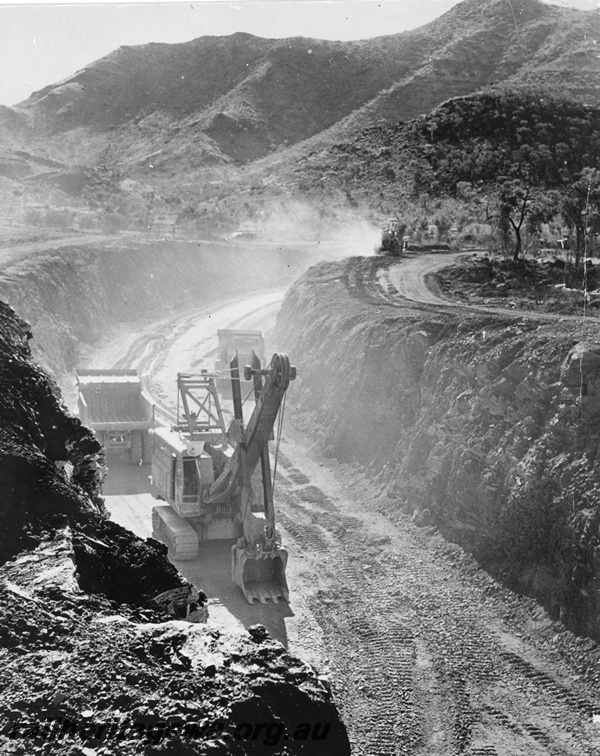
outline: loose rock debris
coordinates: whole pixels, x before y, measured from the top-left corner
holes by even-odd
[[[291,655],[260,626],[251,627],[248,633],[224,633],[209,626],[171,619],[163,610],[134,606],[80,590],[74,577],[69,537],[61,533],[22,558],[11,559],[1,570],[0,605],[0,684],[4,692],[0,706],[0,752],[8,754],[42,753],[65,754],[223,754],[349,754],[347,734],[333,703],[329,687],[312,668]]]

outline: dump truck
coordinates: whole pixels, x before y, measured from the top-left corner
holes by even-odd
[[[265,361],[265,340],[261,330],[218,329],[217,333],[218,341],[218,356],[215,362],[215,371],[217,375],[217,387],[224,398],[231,399],[231,378],[229,370],[229,365],[232,358],[237,352],[239,365],[243,366],[250,363],[252,354],[256,354],[262,363]],[[252,383],[244,381],[242,374],[240,376],[242,390],[246,393],[252,390]]]
[[[81,422],[94,430],[100,443],[105,447],[108,460],[132,464],[149,463],[151,458],[150,431],[156,424],[154,401],[143,388],[141,379],[135,370],[99,369],[81,369],[76,372],[78,392],[78,411]]]
[[[249,603],[290,598],[285,573],[288,556],[276,527],[268,443],[280,412],[284,410],[284,401],[289,384],[297,375],[286,354],[274,354],[269,365],[263,370],[259,357],[253,351],[249,365],[244,366],[243,378],[254,386],[255,407],[246,426],[244,419],[238,354],[234,354],[229,364],[234,417],[227,428],[216,387],[216,376],[207,373],[178,375],[178,420],[174,427],[156,429],[153,435],[152,478],[157,494],[166,503],[153,507],[153,536],[167,545],[171,557],[175,560],[196,559],[200,542],[206,540],[234,540],[231,550],[231,572],[233,581],[240,587]]]

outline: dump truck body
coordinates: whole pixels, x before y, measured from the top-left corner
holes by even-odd
[[[215,362],[215,371],[217,375],[217,386],[222,395],[227,398],[231,398],[231,376],[229,366],[231,360],[237,352],[239,366],[242,367],[250,363],[253,353],[257,355],[261,362],[265,362],[265,343],[262,331],[258,330],[219,329],[217,333],[218,337],[218,356]],[[251,390],[253,384],[246,380],[240,375],[239,379],[246,390]]]
[[[218,357],[217,364],[219,368],[228,371],[230,362],[237,351],[238,357],[238,363],[240,367],[250,363],[252,358],[252,354],[255,353],[262,363],[265,359],[265,343],[262,331],[258,330],[220,329],[217,331],[218,341]]]
[[[84,424],[92,428],[107,452],[108,457],[133,464],[149,463],[151,459],[151,450],[149,430],[156,425],[154,402],[144,389],[140,378],[135,370],[121,370],[89,369],[77,371],[79,417]]]

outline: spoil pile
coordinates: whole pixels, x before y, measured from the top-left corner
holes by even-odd
[[[115,602],[100,595],[86,594],[78,586],[73,571],[71,535],[65,530],[5,564],[0,573],[0,684],[4,693],[0,708],[0,751],[5,754],[50,753],[59,755],[164,754],[283,754],[330,755],[350,753],[346,733],[333,704],[327,684],[309,667],[287,653],[281,644],[271,641],[263,627],[255,625],[248,633],[226,634],[205,625],[166,620],[160,612]]]

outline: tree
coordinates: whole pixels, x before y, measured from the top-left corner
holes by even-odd
[[[545,193],[515,179],[504,179],[501,183],[494,200],[495,208],[491,213],[489,204],[486,211],[486,221],[496,223],[505,239],[512,233],[514,237],[513,260],[518,260],[523,252],[523,233],[525,229],[531,232],[537,231],[542,223],[550,219],[555,211],[555,201],[552,193]]]
[[[410,126],[419,144],[417,160],[426,167],[420,170],[414,188],[425,196],[438,196],[446,192],[474,205],[480,197],[493,197],[486,210],[487,221],[493,220],[513,248],[513,258],[518,259],[523,253],[525,231],[532,232],[555,213],[560,213],[567,225],[575,230],[577,242],[576,266],[585,252],[586,229],[594,222],[600,202],[600,108],[581,104],[557,93],[538,89],[495,89],[466,97],[449,100],[423,119],[417,120]]]
[[[578,178],[567,186],[560,196],[558,204],[559,211],[566,225],[571,229],[575,228],[576,238],[576,248],[575,265],[578,270],[585,251],[586,228],[591,225],[594,218],[599,213],[600,197],[600,171],[595,168],[586,167],[581,172]]]

